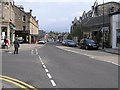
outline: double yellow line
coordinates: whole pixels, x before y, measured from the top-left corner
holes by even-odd
[[[0,80],[2,80],[13,84],[17,86],[22,89],[27,90],[38,90],[36,88],[24,82],[17,79],[12,78],[7,76],[0,75]]]

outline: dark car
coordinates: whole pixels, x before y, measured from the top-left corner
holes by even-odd
[[[66,40],[65,43],[66,46],[76,47],[77,45],[77,43],[75,41],[71,40]]]
[[[79,44],[80,48],[83,49],[88,49],[86,50],[91,49],[98,49],[99,48],[99,44],[97,44],[94,40],[85,38],[81,40]]]

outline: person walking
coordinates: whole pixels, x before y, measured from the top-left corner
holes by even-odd
[[[17,37],[14,42],[14,54],[18,54],[18,48],[20,47],[19,42],[17,39]]]

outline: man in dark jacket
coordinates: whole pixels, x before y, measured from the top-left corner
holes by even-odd
[[[19,42],[17,39],[17,37],[14,42],[14,54],[18,54],[18,48],[20,47]]]

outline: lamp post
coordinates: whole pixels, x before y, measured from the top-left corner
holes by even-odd
[[[105,38],[104,31],[104,0],[103,1],[103,27],[102,31],[103,29],[103,34],[102,39],[103,37],[102,42],[102,49],[104,49],[104,43],[105,45],[104,40],[104,36]]]

